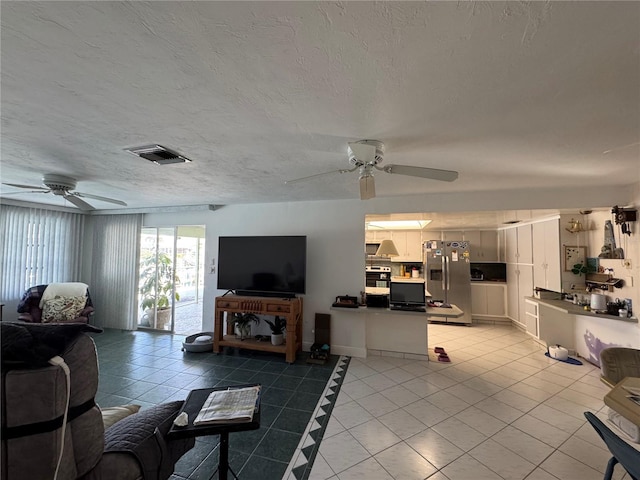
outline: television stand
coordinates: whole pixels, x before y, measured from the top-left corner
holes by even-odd
[[[303,305],[302,298],[284,298],[232,295],[216,297],[215,302],[214,333],[213,352],[219,354],[223,346],[285,354],[287,363],[294,363],[296,359],[296,353],[302,350],[302,333]],[[258,341],[252,338],[243,340],[238,339],[233,332],[225,332],[228,324],[225,320],[225,313],[229,315],[235,313],[252,313],[258,315],[280,316],[286,318],[286,344],[275,346],[269,343]]]

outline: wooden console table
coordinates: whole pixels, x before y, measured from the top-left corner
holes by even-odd
[[[286,354],[286,363],[294,363],[296,358],[296,352],[302,350],[302,330],[303,308],[302,298],[282,298],[260,297],[228,295],[216,297],[215,308],[214,342],[213,347],[214,353],[220,353],[221,347],[225,346]],[[286,340],[284,345],[275,346],[270,343],[250,339],[240,340],[231,332],[226,332],[225,313],[229,314],[238,313],[252,313],[258,315],[282,316],[286,318]]]

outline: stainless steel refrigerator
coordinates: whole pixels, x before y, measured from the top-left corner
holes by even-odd
[[[471,294],[470,271],[470,260],[469,241],[448,241],[432,240],[424,243],[424,248],[426,289],[431,296],[431,301],[442,301],[446,303],[455,305],[463,311],[463,315],[457,318],[451,317],[438,317],[437,321],[451,323],[460,323],[471,324]]]

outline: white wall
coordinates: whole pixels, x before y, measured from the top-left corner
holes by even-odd
[[[481,211],[488,210],[553,208],[588,208],[627,203],[636,190],[624,188],[587,193],[580,189],[559,191],[521,192],[506,191],[442,195],[424,195],[407,197],[379,198],[367,201],[354,200],[238,205],[224,206],[214,211],[185,213],[145,214],[144,226],[206,225],[206,265],[211,265],[211,259],[217,257],[218,237],[232,235],[306,235],[308,239],[307,293],[304,297],[304,317],[303,340],[305,346],[313,342],[313,323],[315,313],[331,313],[329,309],[336,296],[348,294],[357,296],[364,287],[364,219],[366,214],[376,213]],[[224,292],[216,289],[217,279],[216,274],[206,274],[204,293],[203,330],[213,329],[214,298]],[[356,326],[348,323],[333,321],[332,326],[332,339],[349,338],[349,329]]]

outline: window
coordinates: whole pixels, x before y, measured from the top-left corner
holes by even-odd
[[[0,214],[0,230],[2,234],[2,270],[0,276],[0,292],[2,300],[19,299],[27,288],[35,285],[59,282],[79,281],[81,269],[82,247],[82,239],[84,227],[84,215],[39,208],[31,208],[3,205]]]

